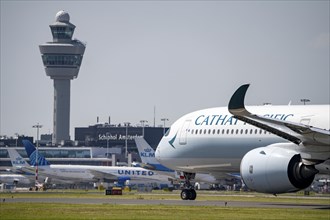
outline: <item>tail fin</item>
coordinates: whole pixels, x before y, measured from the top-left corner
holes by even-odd
[[[155,152],[151,147],[145,140],[144,138],[140,137],[136,137],[135,140],[138,151],[141,158],[142,163],[149,164],[159,164],[155,157]]]
[[[155,152],[151,146],[147,143],[143,137],[136,137],[135,140],[140,157],[142,162],[141,167],[148,169],[160,171],[167,171],[171,172],[174,171],[170,169],[166,167],[165,167],[158,162],[155,157]]]
[[[18,150],[14,149],[8,148],[7,150],[13,167],[28,167],[29,165],[24,159],[17,151]]]
[[[32,143],[28,140],[24,140],[22,141],[26,151],[30,159],[30,164],[33,166],[37,165],[36,164],[36,156],[37,154],[36,149]],[[50,164],[45,158],[45,157],[38,152],[38,166],[43,166],[50,165]]]

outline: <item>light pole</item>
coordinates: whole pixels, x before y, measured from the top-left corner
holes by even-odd
[[[130,126],[130,122],[124,122],[125,127],[126,127],[125,142],[125,158],[127,158],[128,154],[128,150],[127,147],[128,149],[127,143],[128,129],[129,124]]]
[[[146,120],[140,120],[140,122],[142,126],[142,136],[144,139],[144,126],[145,124],[143,123],[148,123],[148,121]]]
[[[305,106],[306,102],[310,102],[310,100],[308,99],[301,99],[300,101],[304,103]]]
[[[165,135],[165,122],[170,120],[167,118],[163,118],[160,120],[164,122],[163,131],[163,135]]]
[[[38,158],[39,160],[38,155],[39,139],[39,128],[43,127],[42,126],[41,124],[40,126],[38,122],[37,125],[33,125],[32,127],[37,129],[37,133],[36,146],[36,163],[35,167],[36,165],[35,176],[35,183],[37,187],[38,181]]]
[[[107,154],[106,158],[107,156],[107,167],[108,165],[109,151],[108,152],[109,142],[109,134],[110,133],[106,132],[107,146],[107,151],[106,156]]]
[[[18,144],[17,141],[18,143],[19,134],[17,133],[15,133],[16,142],[16,146],[17,148]]]

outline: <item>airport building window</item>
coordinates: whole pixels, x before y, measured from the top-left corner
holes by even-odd
[[[54,54],[45,54],[43,55],[42,56],[43,62],[45,66],[60,65],[76,66],[80,66],[82,61],[82,57],[83,56],[74,54],[70,55]]]

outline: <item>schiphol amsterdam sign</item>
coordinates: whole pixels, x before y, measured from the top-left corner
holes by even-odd
[[[121,140],[126,140],[126,135],[117,134],[111,135],[113,134],[99,134],[98,139],[99,140],[108,140],[112,141]],[[142,137],[142,135],[138,135],[137,134],[133,135],[127,135],[127,140],[133,140],[138,137]]]

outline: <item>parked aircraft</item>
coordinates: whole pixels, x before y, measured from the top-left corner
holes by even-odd
[[[0,183],[11,184],[12,184],[16,185],[21,184],[27,185],[32,183],[30,178],[27,177],[21,174],[11,174],[13,173],[7,174],[2,174],[4,173],[0,174]]]
[[[18,153],[16,149],[10,148],[7,149],[13,168],[9,171],[16,174],[14,175],[21,175],[23,180],[23,178],[24,178],[28,179],[30,183],[34,183],[36,188],[40,189],[41,188],[45,188],[48,183],[53,182],[51,183],[69,184],[73,184],[73,182],[71,181],[63,180],[59,180],[55,179],[51,181],[47,176],[41,175],[39,173],[39,177],[38,180],[35,173],[35,169],[31,167],[25,159]]]
[[[316,174],[321,170],[329,173],[330,141],[330,133],[329,129],[330,119],[330,105],[276,106],[267,105],[261,106],[252,106],[247,109],[244,104],[245,95],[249,85],[243,85],[235,92],[230,101],[228,107],[211,108],[190,113],[177,120],[170,128],[159,143],[155,154],[158,161],[169,168],[183,171],[187,183],[181,194],[182,199],[195,199],[197,194],[190,183],[197,172],[208,173],[217,176],[240,171],[241,176],[248,188],[260,192],[275,194],[289,192],[294,192],[308,187],[312,182]]]
[[[53,179],[57,179],[74,181],[79,182],[111,182],[115,181],[123,183],[129,180],[135,182],[168,182],[168,177],[158,174],[157,172],[138,167],[120,167],[102,166],[80,165],[53,165],[48,162],[39,152],[38,157],[38,164],[36,163],[37,153],[36,149],[31,142],[27,140],[23,140],[23,144],[30,159],[30,163],[34,167],[24,168],[30,171],[35,170],[34,166],[38,165],[38,170],[40,174],[44,175]]]

